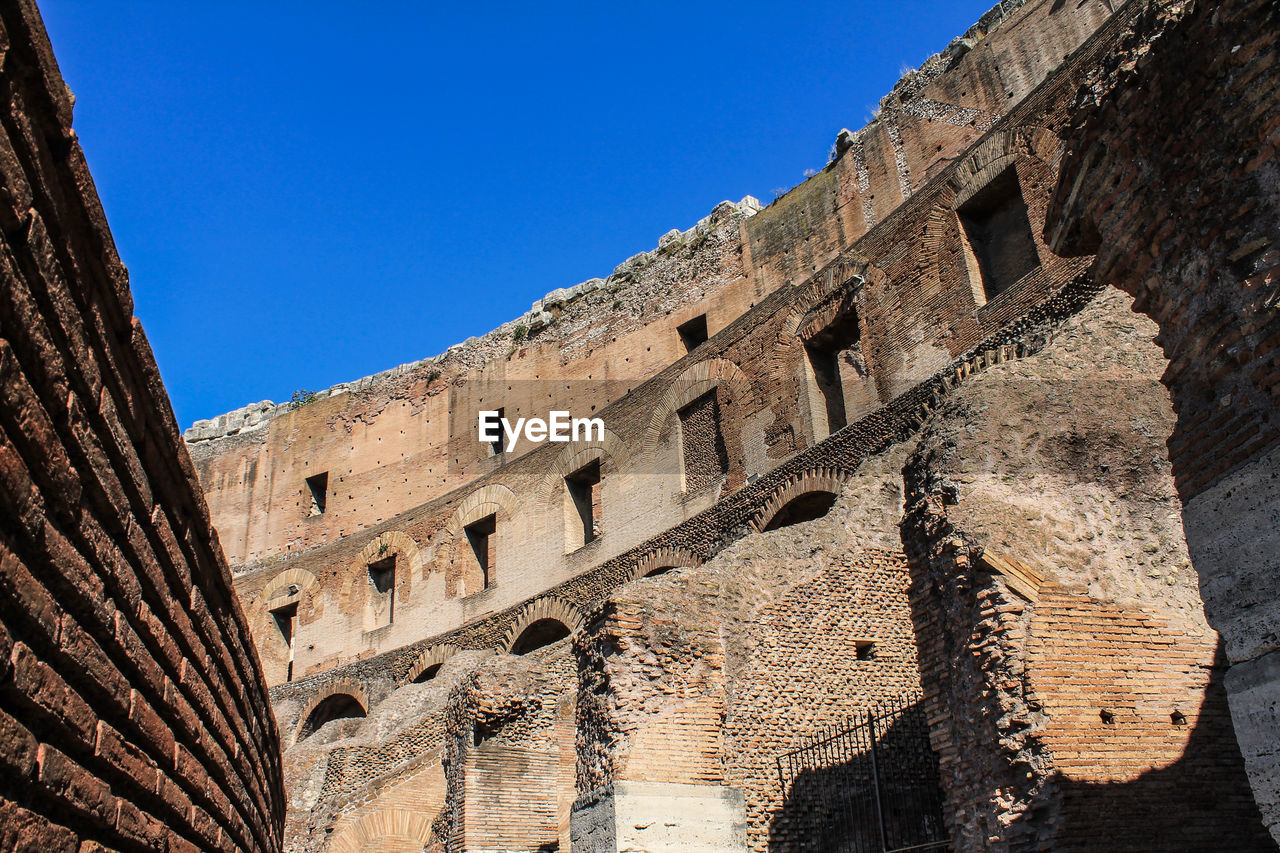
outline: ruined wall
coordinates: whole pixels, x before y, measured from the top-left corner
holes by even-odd
[[[755,199],[723,203],[692,229],[665,234],[656,250],[631,257],[608,276],[547,295],[529,313],[480,338],[473,338],[442,355],[321,392],[303,407],[260,403],[193,426],[187,437],[228,557],[236,568],[318,545],[367,528],[499,469],[507,460],[476,440],[474,416],[477,409],[503,407],[508,417],[539,415],[554,407],[586,416],[621,397],[686,354],[676,327],[704,313],[713,336],[783,285],[803,282],[853,244],[949,165],[1021,101],[1112,13],[1105,0],[1063,6],[1047,0],[1002,3],[948,49],[905,78],[883,102],[878,119],[856,134],[842,136],[829,167],[761,211]],[[313,513],[305,478],[328,475],[328,505],[323,513]],[[919,367],[916,382],[949,359]],[[962,343],[950,348],[952,356],[968,348]]]
[[[905,470],[909,506],[902,533],[912,562],[914,611],[926,697],[939,719],[935,731],[957,844],[975,850],[1151,849],[1272,849],[1247,785],[1224,700],[1218,642],[1203,617],[1190,565],[1165,444],[1173,428],[1173,411],[1159,378],[1165,369],[1151,321],[1129,312],[1129,298],[1109,289],[1055,332],[1052,345],[1037,355],[991,368],[955,391],[931,417]]]
[[[129,287],[71,123],[73,98],[61,78],[38,14],[30,2],[0,3],[0,243],[0,661],[0,848],[45,853],[114,850],[280,850],[284,807],[277,735],[260,668],[195,476],[140,323],[133,318]]]
[[[1048,77],[1112,14],[1115,4],[1102,0],[1066,4],[1045,0],[1000,3],[945,50],[902,78],[880,103],[874,120],[855,133],[843,130],[832,153],[839,155],[827,169],[782,197],[745,226],[749,274],[758,293],[767,293],[786,283],[803,281],[880,223],[954,161]]]
[[[544,446],[492,467],[436,499],[304,551],[247,565],[237,581],[272,684],[287,680],[289,647],[270,612],[288,604],[292,594],[300,595],[293,649],[293,678],[304,677],[395,649],[504,610],[617,557],[712,506],[713,502],[827,437],[829,424],[813,372],[811,346],[835,326],[846,325],[856,345],[842,357],[844,408],[848,420],[875,411],[940,371],[963,353],[1006,328],[1079,274],[1088,261],[1057,258],[1037,236],[1054,178],[1057,139],[1044,125],[1056,123],[1083,72],[1072,66],[1022,100],[967,154],[943,169],[894,213],[818,274],[775,291],[696,350],[674,362],[615,402],[597,410],[608,430],[604,442]],[[967,242],[957,212],[1002,177],[1012,182],[1035,264],[1005,289],[988,297],[980,274],[964,261]],[[564,477],[596,459],[601,463],[601,535],[583,548],[571,547]],[[369,564],[395,557],[395,618],[391,625],[370,622]],[[496,518],[495,561],[488,588],[480,589],[465,527],[491,515]],[[700,432],[680,414],[714,391],[720,427]],[[370,481],[387,490],[418,489],[420,481],[400,473]],[[344,396],[311,404],[269,424],[272,430]],[[471,404],[450,398],[455,411],[472,411]],[[1019,15],[1050,14],[1035,3]],[[304,455],[292,454],[290,464],[312,464]],[[579,387],[571,379],[556,388]]]
[[[270,452],[288,512],[250,535],[258,549],[237,577],[304,793],[289,824],[299,850],[384,837],[389,850],[410,838],[458,849],[551,845],[790,849],[800,846],[804,792],[780,791],[769,763],[780,751],[879,697],[899,696],[924,679],[956,842],[967,849],[1144,849],[1145,844],[1261,849],[1265,843],[1226,715],[1215,639],[1199,609],[1164,444],[1173,422],[1150,329],[1134,324],[1119,298],[1086,274],[1094,259],[1061,257],[1044,235],[1062,157],[1060,139],[1080,87],[1125,37],[1143,5],[1010,3],[886,98],[884,117],[860,135],[841,135],[831,167],[756,215],[726,208],[688,237],[669,236],[615,298],[638,301],[637,319],[674,299],[679,309],[603,343],[610,281],[564,297],[559,324],[486,336],[444,358],[262,420],[244,435],[192,434],[208,472],[225,466],[227,511],[243,511],[238,465]],[[551,400],[593,404],[609,428],[605,440],[498,455],[472,439],[471,415],[480,406],[537,411],[530,389]],[[508,652],[534,623],[551,618],[578,638],[578,694],[525,658],[495,657],[428,708],[408,701],[422,668],[466,650]],[[304,487],[317,449],[362,460],[342,516],[342,472],[324,514],[308,515]],[[584,545],[565,479],[599,463],[600,536]],[[712,290],[737,307],[710,323],[711,339],[687,354],[674,331]],[[749,537],[838,492],[858,495],[859,521],[850,503],[811,525]],[[603,391],[574,371],[597,356],[639,371]],[[371,713],[310,731],[312,716],[340,695]],[[1219,813],[1208,815],[1187,791],[1192,779],[1210,784]],[[571,699],[577,698],[577,788],[568,773]],[[410,420],[463,412],[467,423],[426,430]],[[909,504],[903,541],[896,538],[904,466]],[[602,348],[570,351],[557,326]],[[896,447],[926,426],[909,463]],[[867,661],[858,655],[870,635],[884,654]],[[674,565],[682,570],[627,586],[634,578]],[[421,790],[422,811],[405,806]]]
[[[1252,784],[1274,838],[1280,841],[1280,763],[1275,734],[1280,725],[1280,607],[1277,603],[1278,442],[1280,434],[1280,315],[1276,310],[1280,236],[1277,232],[1280,179],[1276,158],[1277,96],[1276,34],[1280,10],[1268,2],[1184,3],[1154,4],[1081,92],[1066,169],[1055,200],[1054,241],[1064,251],[1098,251],[1097,272],[1135,296],[1135,307],[1159,323],[1160,342],[1170,362],[1164,378],[1178,419],[1168,447],[1183,504],[1183,520],[1209,623],[1222,634],[1231,669],[1226,681]]]
[[[901,510],[902,448],[866,462],[846,484],[834,508],[822,519],[742,539],[705,564],[638,580],[614,593],[580,639],[578,810],[575,814],[574,849],[662,849],[663,843],[687,844],[711,831],[697,825],[718,788],[739,796],[747,850],[803,850],[793,822],[808,804],[791,801],[784,810],[775,759],[806,734],[838,722],[872,702],[903,695],[919,686],[907,596],[908,574],[893,525]],[[664,796],[669,805],[667,817],[645,829],[623,816],[636,810],[636,782],[645,797]],[[874,643],[874,651],[858,654],[865,643]]]

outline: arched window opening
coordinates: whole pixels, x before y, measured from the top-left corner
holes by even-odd
[[[602,485],[600,460],[595,460],[565,478],[566,496],[566,552],[572,552],[595,540],[600,535],[602,511]]]
[[[367,716],[366,710],[357,698],[348,694],[333,694],[317,704],[308,716],[298,736],[299,741],[305,740],[326,724],[338,719],[359,719]]]
[[[837,495],[826,491],[816,491],[799,495],[782,507],[763,529],[769,531],[820,518],[828,514],[835,502]]]
[[[854,310],[849,311],[805,343],[805,348],[814,385],[819,399],[813,413],[815,424],[815,438],[820,440],[846,426],[850,415],[849,406],[852,401],[856,412],[866,408],[865,390],[862,386],[865,379],[857,315]],[[852,394],[852,400],[846,400],[846,396]]]
[[[569,636],[571,632],[565,624],[556,619],[550,618],[545,618],[536,621],[529,625],[520,635],[513,644],[511,648],[511,654],[523,655],[535,650],[552,644]]]
[[[663,575],[682,567],[671,565],[670,565],[656,567],[644,574],[644,577],[653,577]]]
[[[413,683],[424,683],[435,678],[441,670],[443,663],[436,663],[426,668],[417,676],[413,679]]]
[[[296,621],[298,608],[298,603],[296,600],[269,611],[273,619],[287,650],[287,664],[286,681],[292,681],[294,666]],[[296,585],[289,589],[296,591]]]

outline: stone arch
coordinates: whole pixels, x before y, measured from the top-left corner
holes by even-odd
[[[727,393],[726,398],[720,401],[722,406],[728,408],[759,399],[753,382],[736,364],[726,359],[714,358],[690,366],[671,382],[655,406],[644,433],[642,444],[642,452],[647,455],[655,452],[664,428],[678,410],[714,388],[723,388]]]
[[[299,718],[299,722],[292,741],[296,743],[306,738],[326,722],[343,716],[362,717],[367,715],[370,705],[367,691],[364,685],[357,681],[343,678],[330,683],[320,688]],[[343,713],[323,719],[327,710],[342,710],[351,703],[359,708],[359,713]]]
[[[263,587],[259,599],[269,610],[274,599],[278,597],[292,599],[296,596],[300,597],[311,589],[318,581],[315,575],[310,572],[300,568],[295,568],[283,571],[276,575]],[[296,592],[289,592],[279,596],[280,592],[294,586],[298,587]]]
[[[839,259],[798,288],[792,301],[792,306],[783,325],[783,340],[792,344],[795,339],[806,340],[822,329],[842,310],[855,303],[863,288],[869,285],[880,286],[887,282],[887,275],[867,259],[854,255]]]
[[[606,427],[603,440],[573,442],[566,445],[553,462],[551,468],[539,483],[535,493],[536,503],[544,505],[555,497],[556,491],[567,476],[598,459],[609,464],[615,472],[624,472],[630,468],[631,453],[625,442]]]
[[[327,848],[330,853],[360,853],[371,850],[379,850],[386,846],[378,843],[386,841],[415,843],[424,848],[431,843],[433,815],[405,809],[391,808],[367,814],[344,829],[331,840]]]
[[[633,580],[661,573],[672,568],[690,568],[700,566],[704,560],[688,549],[676,546],[659,548],[644,555],[638,560],[629,572],[628,580]]]
[[[402,531],[387,531],[370,540],[350,563],[343,582],[342,599],[346,604],[344,610],[357,615],[369,605],[368,578],[369,566],[389,558],[395,558],[395,582],[394,597],[396,602],[405,603],[411,600],[414,578],[422,574],[424,561],[422,554],[415,541]]]
[[[834,468],[826,468],[795,475],[776,489],[753,518],[751,523],[754,529],[761,532],[784,526],[776,523],[780,518],[783,511],[800,500],[819,495],[830,495],[831,499],[823,511],[811,517],[819,517],[826,514],[840,493],[847,478],[845,474]]]
[[[550,620],[558,622],[568,629],[569,635],[580,630],[584,623],[583,617],[576,607],[558,598],[552,597],[544,597],[531,602],[518,612],[512,624],[499,645],[499,650],[511,654],[524,632],[536,623]]]
[[[465,539],[465,527],[490,515],[496,515],[500,522],[508,523],[519,515],[521,504],[512,490],[505,485],[492,483],[481,487],[464,498],[442,530],[434,562],[434,571],[442,571],[445,575],[445,594],[447,598],[457,597],[461,591],[465,596],[480,591],[479,587],[472,589],[475,580],[466,576],[469,566],[463,564],[460,542]]]
[[[405,675],[400,681],[401,685],[415,682],[421,676],[432,668],[440,666],[460,650],[454,644],[444,644],[430,647],[420,652],[410,665]]]

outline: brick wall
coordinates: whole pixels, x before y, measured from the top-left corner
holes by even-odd
[[[1131,313],[1129,298],[1111,289],[1057,329],[1053,345],[1028,358],[993,367],[953,393],[926,423],[920,444],[905,469],[909,505],[902,532],[912,564],[912,603],[923,681],[948,798],[948,815],[958,847],[974,850],[1163,850],[1270,849],[1225,706],[1217,641],[1200,608],[1166,447],[1175,419],[1168,395],[1158,381],[1164,369],[1151,320]]]
[[[141,327],[132,314],[128,285],[71,124],[72,98],[58,72],[38,14],[30,2],[0,3],[4,48],[0,70],[0,233],[0,578],[0,848],[33,852],[162,849],[279,851],[284,810],[277,735],[260,668],[197,482]]]
[[[1273,593],[1277,572],[1280,434],[1280,315],[1276,310],[1280,277],[1280,169],[1277,165],[1277,32],[1280,10],[1269,2],[1152,3],[1082,89],[1068,135],[1069,147],[1050,225],[1059,251],[1097,251],[1096,272],[1135,296],[1135,308],[1155,319],[1169,365],[1163,379],[1172,396],[1178,422],[1168,445],[1183,506],[1188,542],[1209,621],[1222,635],[1231,669],[1225,680],[1252,784],[1274,838],[1280,842],[1280,760],[1273,745],[1280,720],[1280,611]]]

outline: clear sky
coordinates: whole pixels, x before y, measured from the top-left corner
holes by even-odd
[[[119,0],[39,0],[63,74],[77,97],[75,123],[132,284],[136,311],[146,327],[181,426],[264,398],[280,402],[299,389],[323,388],[428,356],[518,316],[546,292],[610,273],[625,257],[655,247],[661,233],[690,227],[720,201],[752,194],[766,202],[822,165],[840,127],[859,128],[905,68],[917,66],[977,20],[995,0],[811,0],[807,2],[490,3]]]

